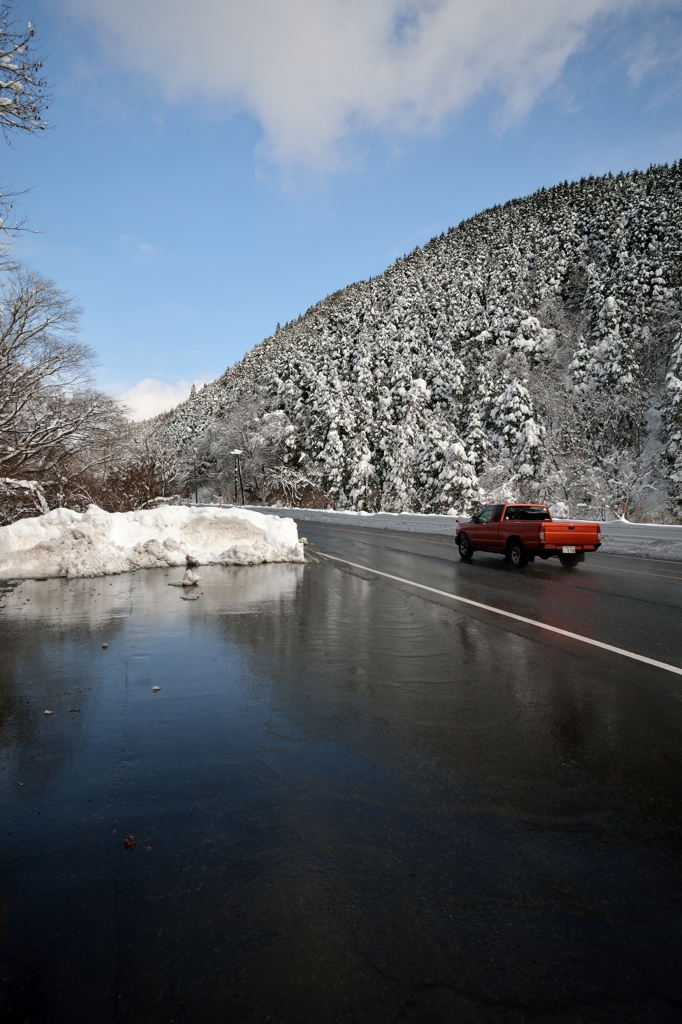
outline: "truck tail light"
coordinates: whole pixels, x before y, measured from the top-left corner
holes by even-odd
[[[539,533],[539,541],[543,543],[545,542],[545,529],[541,526]]]
[[[597,527],[597,542],[601,543],[601,529],[599,525]]]

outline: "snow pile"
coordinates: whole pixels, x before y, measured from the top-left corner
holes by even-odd
[[[92,504],[84,514],[67,509],[57,509],[39,517],[21,520],[0,529],[0,578],[71,577],[90,577],[122,573],[144,568],[185,565],[188,559],[194,564],[253,564],[267,562],[304,562],[304,554],[294,521],[242,509],[195,508],[176,506],[125,513],[108,513]]]

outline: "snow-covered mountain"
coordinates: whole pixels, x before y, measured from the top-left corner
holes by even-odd
[[[317,482],[338,508],[439,511],[463,510],[482,499],[509,496],[548,500],[574,515],[597,515],[626,506],[629,515],[682,517],[682,162],[646,171],[566,183],[476,215],[399,260],[382,275],[332,294],[249,352],[245,358],[168,415],[151,422],[156,444],[169,452],[188,452],[213,424],[255,395],[268,410],[281,410],[288,425],[285,457],[290,468]]]

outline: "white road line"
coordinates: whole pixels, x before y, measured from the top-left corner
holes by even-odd
[[[318,549],[317,553],[327,558],[425,591],[517,621],[599,648],[678,675],[682,676],[682,668],[655,660],[597,640],[504,610],[403,578],[323,552]]]
[[[590,565],[589,568],[606,571],[614,571],[623,573],[649,576],[655,578],[662,578],[682,582],[682,576],[671,576],[658,573],[650,573],[639,570],[627,569],[621,569],[613,566],[595,565]],[[445,546],[451,549],[456,550],[454,542],[455,538],[454,534],[442,540],[433,539],[429,536],[425,534],[417,534],[416,531],[409,536],[416,536],[424,543],[440,546]],[[359,526],[346,526],[346,529],[366,532],[368,528]],[[612,557],[638,557],[634,556],[618,555],[602,551],[600,554]],[[385,532],[400,533],[404,531],[391,531],[389,530]],[[317,523],[313,525],[321,525]]]

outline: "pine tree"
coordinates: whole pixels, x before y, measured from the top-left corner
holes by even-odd
[[[671,361],[671,369],[666,378],[666,401],[663,419],[666,441],[663,453],[663,459],[669,470],[669,490],[671,511],[682,518],[682,331],[673,341],[673,357]]]
[[[682,516],[678,494],[678,385],[682,372],[673,357],[682,316],[682,164],[637,173],[584,179],[485,211],[440,235],[378,276],[330,296],[257,346],[239,363],[149,430],[163,452],[179,453],[244,396],[254,396],[287,414],[295,432],[289,440],[291,464],[307,464],[320,487],[341,506],[423,510],[449,507],[456,479],[464,502],[470,465],[479,480],[493,475],[509,496],[534,493],[585,507],[586,492],[597,493],[604,508],[616,502],[626,465],[646,475],[650,515],[664,506],[668,491],[677,515]],[[662,404],[663,458],[644,459],[647,416]]]

